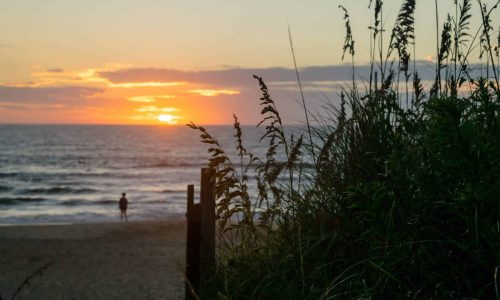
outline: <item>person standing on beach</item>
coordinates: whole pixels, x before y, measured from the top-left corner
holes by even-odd
[[[119,200],[119,207],[121,212],[121,216],[120,216],[122,223],[123,221],[124,217],[125,219],[125,221],[128,222],[127,214],[126,212],[128,204],[128,201],[126,197],[126,193],[122,193],[122,197]]]

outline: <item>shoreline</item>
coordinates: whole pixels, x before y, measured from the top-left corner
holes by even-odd
[[[128,222],[52,224],[41,224],[29,225],[25,224],[0,226],[0,293],[3,298],[9,299],[20,284],[38,268],[46,264],[51,263],[41,277],[33,279],[30,286],[25,286],[15,299],[71,299],[75,297],[79,299],[181,299],[184,295],[184,277],[183,273],[185,253],[186,220],[180,218],[167,220],[145,220]]]
[[[134,220],[126,222],[115,221],[93,222],[57,222],[51,223],[53,222],[37,223],[0,223],[0,228],[7,227],[26,227],[35,226],[33,227],[40,226],[60,226],[83,225],[98,225],[121,224],[130,224],[128,223],[134,224],[163,222],[176,221],[183,221],[186,219],[182,217],[176,217],[172,218],[152,219],[144,219]]]
[[[35,226],[63,226],[79,224],[101,224],[99,223],[68,223],[61,222],[57,223],[21,223],[17,224],[11,223],[0,224],[0,228],[5,227],[12,227]]]

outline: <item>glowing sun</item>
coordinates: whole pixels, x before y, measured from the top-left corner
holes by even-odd
[[[179,117],[173,115],[167,114],[162,114],[158,115],[158,120],[161,122],[173,125],[178,123],[178,121]]]

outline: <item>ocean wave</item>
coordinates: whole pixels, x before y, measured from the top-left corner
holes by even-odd
[[[0,200],[0,205],[4,205],[19,204],[34,202],[42,202],[48,200],[44,198],[40,198],[22,197],[1,197]]]
[[[116,168],[119,169],[137,169],[145,168],[143,169],[152,168],[176,167],[188,167],[193,168],[191,167],[203,168],[207,166],[207,162],[203,161],[205,162],[194,163],[164,162],[154,164],[150,164],[138,165],[130,167]],[[308,169],[316,167],[311,163],[304,162],[296,165],[299,167]],[[248,166],[254,168],[264,167],[266,165],[263,163],[251,163],[247,165],[245,163],[244,168]],[[275,163],[279,164],[286,165],[287,161],[278,161]],[[240,167],[240,165],[235,162],[235,167]]]
[[[167,162],[158,162],[160,163],[146,164],[141,164],[129,167],[116,168],[119,169],[142,169],[157,168],[178,167],[199,167],[199,168],[203,167],[207,164],[205,163],[193,163]]]
[[[144,165],[132,167],[123,167],[111,168],[105,171],[90,171],[86,172],[76,171],[48,172],[22,172],[0,173],[0,178],[7,178],[26,183],[34,183],[55,181],[68,180],[83,180],[107,178],[120,179],[131,179],[157,176],[153,170],[165,170],[169,168],[176,167],[190,169],[200,168],[204,166],[203,164],[178,164],[177,166],[171,165],[169,167],[158,164],[154,165]]]
[[[44,181],[55,178],[63,178],[74,177],[78,178],[87,177],[107,177],[115,175],[111,172],[79,172],[64,171],[60,172],[12,172],[0,173],[0,178],[11,178],[27,182],[37,182]]]
[[[174,193],[186,193],[186,190],[175,190],[169,189],[165,189],[163,190],[157,191],[157,193],[167,194]]]
[[[97,200],[97,201],[78,199],[73,199],[71,200],[67,200],[61,201],[60,200],[59,205],[68,206],[76,206],[95,205],[105,205],[118,204],[118,201],[112,200]]]
[[[60,187],[53,187],[51,188],[36,188],[20,190],[17,194],[27,195],[30,194],[45,194],[49,195],[58,194],[85,194],[98,192],[97,190],[88,188],[82,188]]]
[[[60,201],[58,205],[69,206],[78,206],[99,205],[118,205],[118,201],[116,200],[96,200],[98,201],[88,200],[78,199],[75,199],[71,200]],[[164,200],[147,200],[145,201],[135,202],[128,204],[130,205],[151,204],[163,204],[168,202]]]
[[[5,178],[14,177],[18,175],[18,173],[12,172],[8,172],[4,173],[0,173],[0,178]]]
[[[99,200],[97,201],[92,201],[96,204],[101,205],[107,205],[114,204],[118,205],[118,201],[116,200]]]
[[[89,201],[81,200],[64,200],[66,201],[61,201],[58,203],[59,205],[68,206],[74,206],[84,204],[82,203],[87,202]]]
[[[143,201],[136,203],[139,205],[143,203],[148,204],[164,204],[169,202],[165,200],[145,200],[147,201]]]
[[[2,192],[11,191],[12,189],[12,187],[4,186],[0,186],[0,192]]]

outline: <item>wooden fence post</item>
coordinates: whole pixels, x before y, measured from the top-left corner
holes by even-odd
[[[215,170],[208,168],[202,168],[201,173],[201,189],[200,193],[201,211],[201,234],[200,257],[200,275],[202,281],[204,282],[213,275],[215,264],[215,224],[216,218],[215,209],[214,186],[214,180]]]
[[[186,299],[196,299],[196,295],[200,293],[200,282],[204,282],[213,275],[215,264],[215,208],[214,185],[214,179],[215,169],[201,168],[201,177],[200,204],[194,204],[194,185],[188,185],[187,200],[187,229],[186,252],[186,276],[187,278],[185,294]]]
[[[186,282],[185,293],[187,299],[195,299],[194,295],[199,292],[200,272],[200,239],[201,217],[201,204],[194,204],[194,185],[187,185],[187,228],[186,251],[186,275],[188,282]]]

